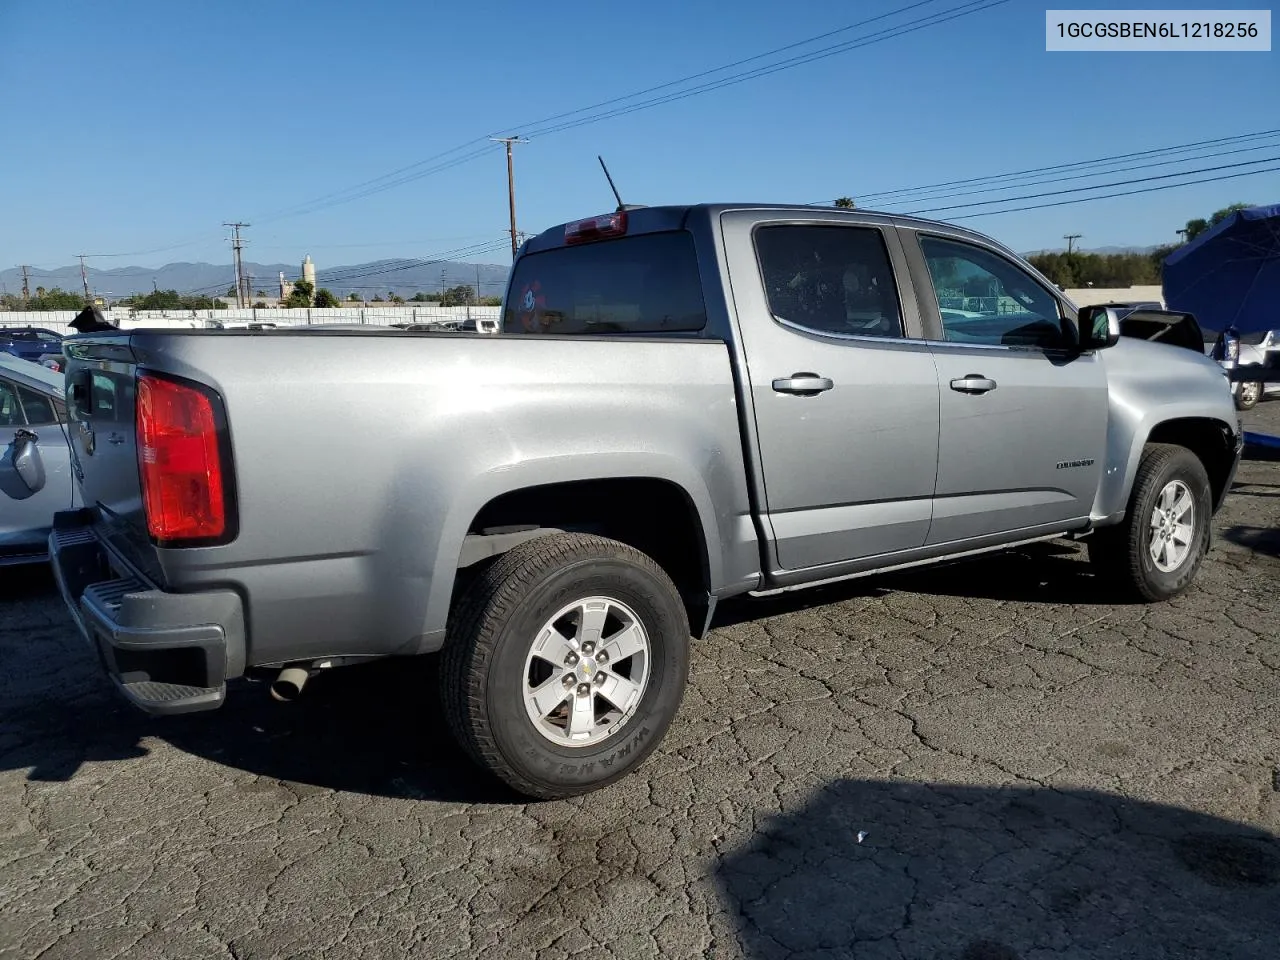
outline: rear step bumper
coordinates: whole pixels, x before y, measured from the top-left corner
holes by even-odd
[[[105,671],[126,699],[148,714],[165,715],[212,710],[223,704],[227,679],[243,673],[245,644],[243,608],[239,595],[229,589],[177,594],[157,589],[105,548],[94,531],[92,510],[57,513],[49,540],[50,561],[60,593],[80,631],[94,649]]]

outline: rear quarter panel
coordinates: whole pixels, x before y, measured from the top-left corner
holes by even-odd
[[[473,518],[496,495],[541,484],[618,477],[650,477],[670,481],[685,490],[701,518],[713,588],[740,589],[758,577],[759,553],[748,503],[734,389],[724,343],[317,332],[297,335],[210,334],[134,339],[139,361],[208,383],[224,397],[235,462],[240,536],[226,547],[160,552],[167,579],[177,589],[230,584],[247,597],[251,664],[355,653],[420,653],[438,648],[443,638],[459,550]]]

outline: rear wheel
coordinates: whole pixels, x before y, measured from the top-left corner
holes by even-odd
[[[1147,602],[1167,599],[1184,591],[1192,582],[1209,548],[1212,514],[1212,493],[1205,467],[1191,451],[1177,445],[1151,444],[1145,448],[1136,476],[1125,520],[1116,527],[1099,530],[1089,541],[1089,558],[1099,573]]]
[[[690,629],[680,594],[665,572],[649,557],[619,542],[583,534],[556,534],[526,542],[499,558],[471,584],[452,619],[441,670],[442,694],[451,731],[474,760],[521,793],[544,800],[586,793],[619,779],[639,766],[663,738],[681,702],[687,676]]]

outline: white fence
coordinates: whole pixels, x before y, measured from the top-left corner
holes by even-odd
[[[401,306],[350,308],[237,308],[202,310],[183,310],[135,311],[124,307],[102,311],[107,320],[123,329],[154,327],[209,328],[216,323],[228,326],[250,323],[269,323],[278,326],[301,326],[324,323],[362,324],[386,326],[407,323],[434,324],[451,327],[469,320],[498,320],[501,308],[484,306],[428,307],[405,305]],[[19,326],[39,327],[66,334],[73,333],[68,327],[78,311],[40,311],[12,312],[0,311],[0,328]]]

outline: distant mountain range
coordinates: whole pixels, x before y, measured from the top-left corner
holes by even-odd
[[[435,263],[399,259],[317,269],[317,283],[344,299],[352,291],[369,299],[379,294],[385,297],[391,292],[408,297],[419,291],[429,293],[464,284],[475,287],[479,275],[481,297],[502,295],[509,271],[509,266],[457,262]],[[88,268],[90,291],[116,299],[157,289],[222,296],[234,283],[234,268],[229,264],[177,262],[153,269],[135,266],[106,269]],[[300,278],[300,264],[264,264],[245,262],[245,269],[255,292],[262,290],[268,297],[277,295],[280,272],[290,281]],[[83,288],[78,264],[51,270],[31,270],[29,284],[33,296],[38,286],[50,290],[56,287],[75,292]],[[0,270],[0,282],[10,294],[22,292],[22,271],[15,269]]]

